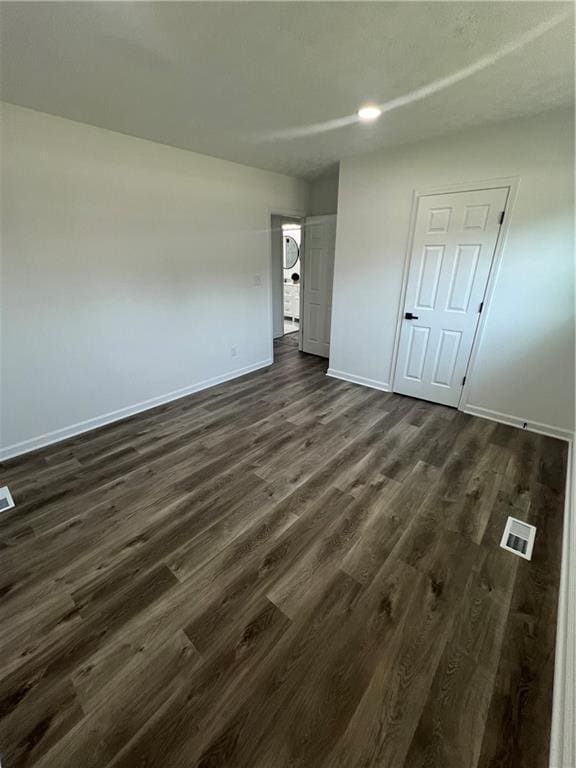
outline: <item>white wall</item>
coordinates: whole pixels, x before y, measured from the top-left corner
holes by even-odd
[[[2,132],[2,255],[1,444],[5,456],[127,413],[136,408],[267,363],[271,352],[270,250],[270,210],[307,210],[307,188],[304,182],[4,104]],[[255,285],[255,275],[261,275],[262,286]]]
[[[565,431],[574,429],[574,259],[573,254],[574,200],[574,117],[572,111],[558,111],[342,161],[340,167],[337,238],[330,368],[343,374],[366,379],[385,388],[391,385],[394,346],[413,192],[431,187],[514,176],[519,176],[518,196],[512,209],[508,209],[509,225],[503,256],[469,388],[468,406]]]
[[[313,180],[310,184],[310,190],[308,210],[308,215],[312,216],[333,214],[337,214],[338,198],[338,185],[339,181],[337,174]]]

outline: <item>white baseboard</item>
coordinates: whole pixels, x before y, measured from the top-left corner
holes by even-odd
[[[239,377],[268,366],[272,364],[272,358],[227,373],[129,406],[52,431],[0,449],[0,460],[6,460],[53,444],[95,429],[194,393]]]
[[[569,448],[568,467],[564,519],[563,547],[559,601],[555,663],[553,708],[551,737],[550,768],[572,768],[576,766],[576,578],[576,455],[572,441]]]
[[[528,421],[521,418],[476,406],[468,404],[461,409],[466,413],[501,423],[520,428],[524,428],[530,431],[565,440],[570,441],[574,438],[574,432],[563,428],[532,421]]]
[[[359,376],[330,368],[327,370],[327,375],[334,378],[362,385],[386,392],[391,391],[388,383]]]

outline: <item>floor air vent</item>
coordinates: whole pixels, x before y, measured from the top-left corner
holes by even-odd
[[[0,488],[0,512],[14,507],[15,505],[9,490],[7,486]]]
[[[536,527],[511,517],[509,517],[506,524],[500,545],[503,548],[528,560],[531,559],[536,532]]]

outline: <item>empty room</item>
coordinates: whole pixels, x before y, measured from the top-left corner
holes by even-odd
[[[0,768],[576,768],[575,238],[574,4],[554,1],[247,2],[0,1]]]

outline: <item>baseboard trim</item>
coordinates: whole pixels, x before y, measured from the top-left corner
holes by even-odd
[[[79,435],[167,403],[269,366],[273,363],[273,359],[267,359],[246,367],[234,370],[225,374],[205,380],[183,388],[95,417],[74,424],[0,449],[0,460],[7,460],[34,451]]]
[[[574,727],[576,720],[576,457],[573,441],[569,445],[568,466],[563,533],[563,546],[557,629],[554,680],[554,688],[550,759],[550,768],[570,768],[576,765],[576,733]]]
[[[391,391],[388,383],[359,376],[334,369],[329,368],[326,374],[330,377],[365,386],[386,392]]]
[[[563,428],[527,420],[507,414],[468,404],[461,408],[465,413],[512,426],[519,428],[524,428],[530,431],[549,436],[565,440],[570,442],[574,437],[574,432]]]

